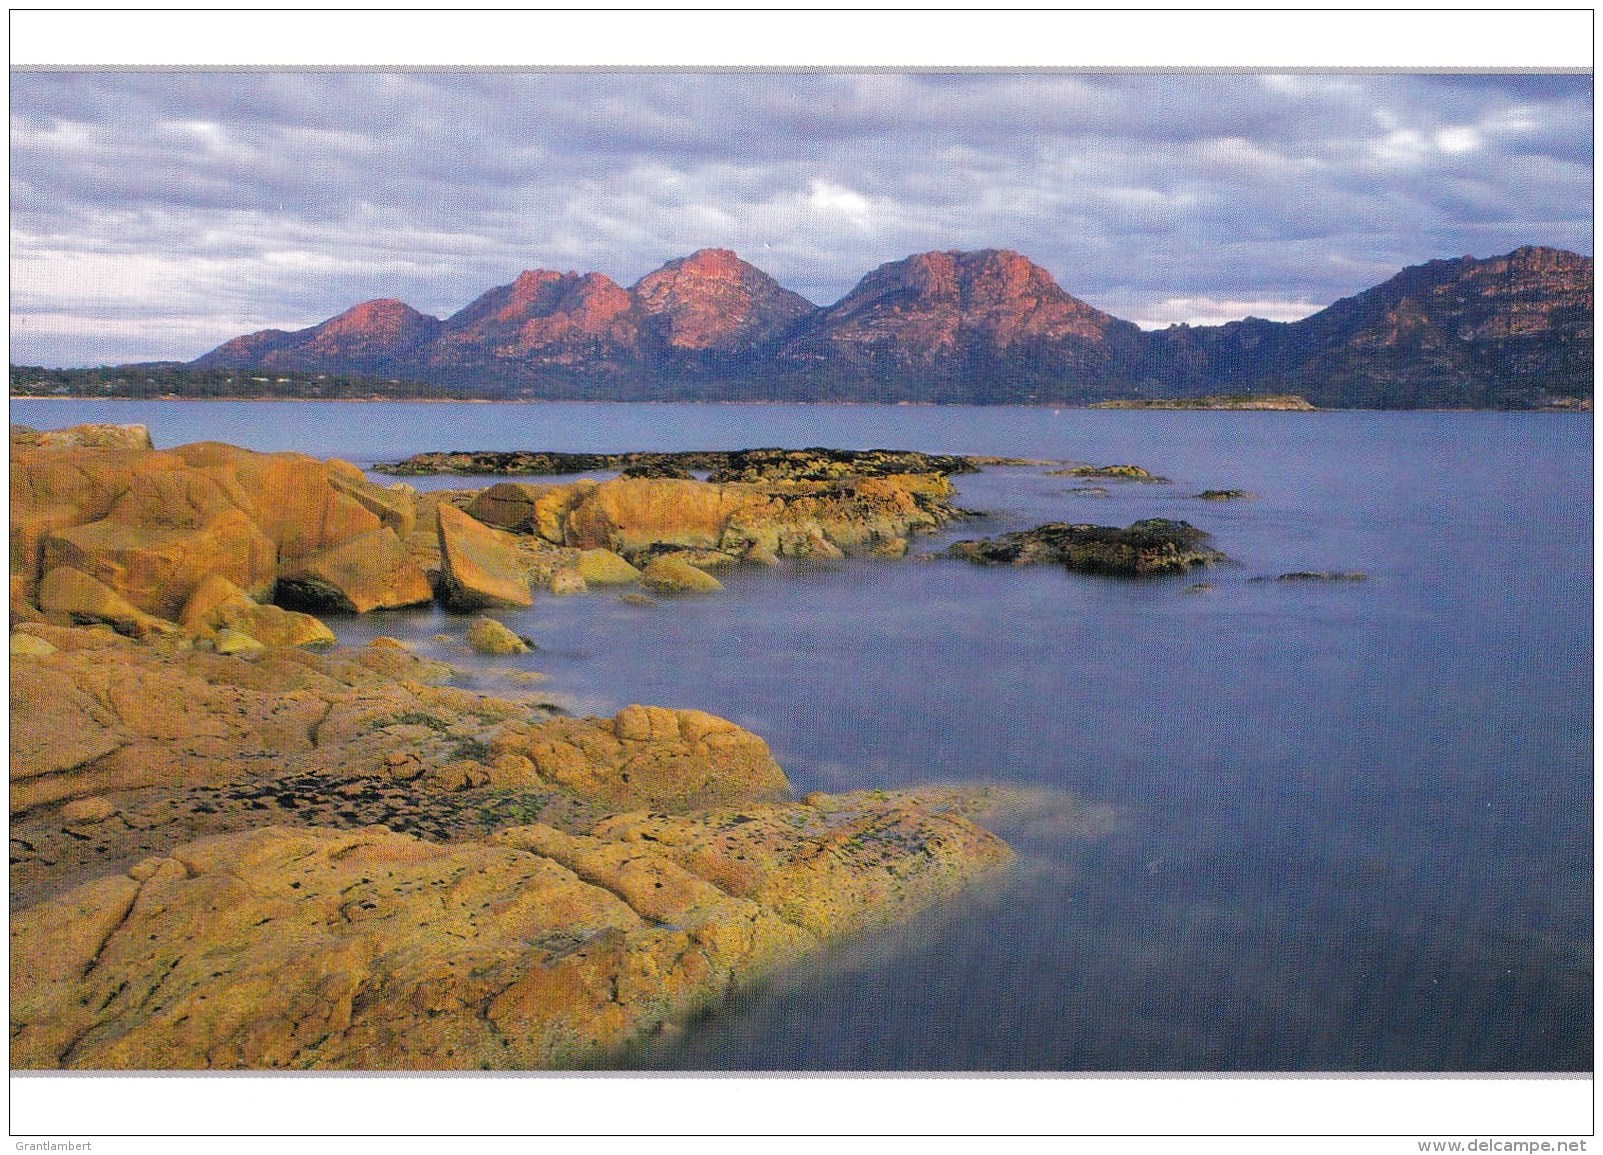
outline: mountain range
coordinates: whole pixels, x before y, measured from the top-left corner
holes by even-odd
[[[835,304],[818,307],[726,249],[704,249],[664,265],[627,289],[603,274],[528,270],[442,321],[393,298],[366,302],[306,330],[267,330],[235,338],[189,364],[196,370],[247,369],[426,381],[444,396],[466,393],[535,398],[1030,403],[1183,398],[1215,394],[1298,393],[1320,407],[1524,408],[1591,399],[1593,260],[1568,251],[1531,246],[1489,259],[1457,258],[1408,267],[1383,283],[1292,323],[1257,319],[1146,331],[1069,295],[1041,267],[1012,250],[926,252],[878,267]]]

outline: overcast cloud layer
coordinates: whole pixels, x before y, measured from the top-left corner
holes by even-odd
[[[1530,242],[1592,253],[1590,76],[1171,75],[15,73],[11,76],[12,362],[57,365],[192,358],[233,336],[263,328],[302,329],[371,297],[396,297],[443,317],[528,267],[603,272],[627,286],[667,260],[706,246],[728,247],[818,304],[834,302],[872,267],[929,249],[1014,248],[1045,266],[1068,292],[1137,324],[1216,323],[1249,315],[1293,320],[1433,257],[1498,254]]]

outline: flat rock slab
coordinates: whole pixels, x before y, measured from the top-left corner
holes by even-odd
[[[267,828],[190,843],[12,916],[12,1065],[24,1069],[522,1069],[602,1063],[632,1039],[717,1001],[730,987],[797,959],[828,939],[903,917],[1011,860],[1005,844],[960,816],[920,810],[884,794],[833,800],[828,810],[798,802],[672,817],[644,812],[616,817],[585,836],[536,825],[507,829],[490,841],[439,846],[377,827],[355,830]]]

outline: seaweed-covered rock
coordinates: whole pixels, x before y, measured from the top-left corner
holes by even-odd
[[[1204,544],[1210,536],[1186,522],[1166,519],[1145,519],[1123,528],[1082,524],[1048,523],[1030,530],[1008,533],[984,540],[958,542],[951,547],[952,555],[984,565],[1022,565],[1052,562],[1077,571],[1134,576],[1178,572],[1224,560],[1224,554]]]
[[[620,471],[620,476],[626,478],[647,478],[693,480],[693,473],[683,465],[670,459],[655,459],[630,465]]]
[[[938,476],[976,472],[983,464],[1014,464],[1014,459],[981,458],[884,449],[854,450],[814,447],[802,449],[771,448],[669,452],[579,453],[536,451],[460,451],[420,453],[398,463],[381,463],[375,466],[378,471],[407,475],[442,474],[487,475],[566,475],[607,470],[619,470],[624,477],[686,479],[695,471],[708,471],[713,482],[825,481],[849,478],[917,475]]]
[[[948,475],[976,472],[979,467],[966,457],[897,450],[848,450],[814,447],[803,449],[764,448],[728,452],[707,479],[715,483],[728,482],[761,483],[780,481],[836,481],[852,478],[871,478],[918,475],[944,478]],[[950,493],[950,484],[942,487]]]

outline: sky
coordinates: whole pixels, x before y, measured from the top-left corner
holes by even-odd
[[[603,272],[626,286],[671,259],[704,247],[727,247],[818,305],[835,302],[875,266],[930,249],[1014,248],[1044,267],[1067,292],[1142,327],[1304,316],[1428,259],[1499,254],[1528,243],[1592,253],[1592,78],[1578,74],[859,72],[181,72],[13,71],[11,78],[11,362],[64,366],[194,358],[232,337],[264,328],[303,329],[370,298],[395,297],[442,317],[529,268]]]

